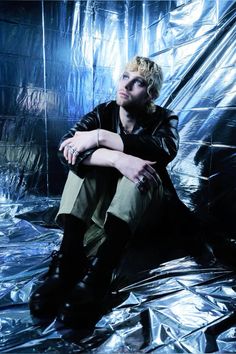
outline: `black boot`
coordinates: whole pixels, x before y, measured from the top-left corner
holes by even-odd
[[[88,269],[88,261],[83,248],[83,238],[85,230],[85,226],[83,222],[71,215],[65,215],[64,230],[64,234],[60,249],[59,251],[54,251],[52,255],[52,260],[47,273],[45,276],[45,280],[43,284],[32,293],[29,303],[30,311],[32,315],[38,318],[50,318],[56,316],[59,308],[65,300],[66,296],[77,282],[84,277]]]
[[[103,244],[101,245],[93,262],[84,278],[79,282],[75,286],[67,298],[65,303],[59,312],[58,319],[59,321],[64,323],[64,326],[81,328],[89,326],[95,322],[100,314],[102,301],[107,294],[111,283],[114,268],[116,267],[120,259],[122,253],[130,237],[130,234],[128,226],[125,222],[111,215],[109,215],[105,228],[107,237]]]

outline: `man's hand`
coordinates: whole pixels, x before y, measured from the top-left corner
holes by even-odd
[[[122,153],[120,153],[119,158],[115,161],[114,166],[116,168],[126,177],[136,184],[137,188],[141,191],[147,190],[151,184],[159,185],[160,181],[159,177],[156,172],[154,168],[152,167],[156,162],[140,159],[140,158]]]
[[[65,158],[70,164],[74,165],[78,154],[85,151],[89,149],[97,146],[97,130],[93,130],[91,131],[77,131],[73,137],[67,139],[60,145],[59,149],[61,152],[64,148],[63,154]]]
[[[121,174],[136,184],[137,188],[142,192],[148,190],[149,186],[155,184],[153,185],[159,186],[160,182],[161,182],[159,177],[155,170],[152,166],[157,162],[154,161],[144,160],[140,158],[130,155],[124,153],[119,151],[103,148],[97,150],[83,161],[83,164],[90,166],[99,166],[116,168]]]

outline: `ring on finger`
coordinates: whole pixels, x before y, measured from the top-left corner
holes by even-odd
[[[71,146],[69,145],[68,147],[69,151],[73,154],[76,150]]]
[[[145,176],[141,176],[143,177],[139,180],[140,184],[143,184],[147,182],[147,177]]]
[[[136,181],[136,186],[139,191],[142,192],[143,192],[144,188],[144,184],[140,181],[138,181],[137,183]]]

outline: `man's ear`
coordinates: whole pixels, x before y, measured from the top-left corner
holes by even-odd
[[[153,99],[152,95],[151,97],[147,92],[146,103],[150,103]]]

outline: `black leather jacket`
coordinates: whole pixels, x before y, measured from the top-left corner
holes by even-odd
[[[132,134],[126,134],[122,130],[119,115],[119,107],[114,100],[99,105],[91,112],[82,117],[79,122],[74,125],[67,134],[63,136],[60,143],[66,139],[72,137],[76,131],[80,131],[93,130],[99,128],[119,133],[122,139],[124,146],[124,153],[136,156],[146,160],[157,161],[157,164],[153,166],[156,170],[163,182],[163,186],[175,193],[174,189],[166,169],[167,164],[176,156],[179,144],[179,137],[177,129],[178,123],[178,117],[171,111],[156,105],[156,112],[151,114],[146,114],[139,119]],[[84,171],[89,167],[80,163],[97,149],[96,148],[92,148],[78,155],[75,166],[69,165],[64,158],[62,153],[58,153],[62,163],[79,175],[83,175]]]

